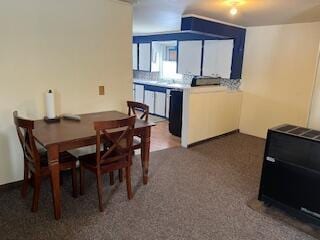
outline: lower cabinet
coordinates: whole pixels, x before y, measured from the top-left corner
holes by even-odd
[[[170,98],[170,91],[173,89],[168,88],[155,86],[138,84],[134,84],[134,101],[143,103],[149,106],[149,111],[151,114],[155,114],[162,117],[169,118]]]
[[[149,113],[153,114],[154,112],[155,114],[155,109],[154,105],[155,99],[155,92],[147,90],[146,89],[144,93],[145,95],[145,99],[144,103],[149,106]]]
[[[144,103],[144,87],[143,85],[135,84],[134,85],[134,98],[136,102]]]
[[[154,113],[161,116],[165,116],[166,114],[166,93],[160,92],[155,92],[155,100]]]
[[[170,103],[170,91],[172,90],[168,89],[166,91],[166,113],[165,115],[167,119],[169,119],[169,115]]]

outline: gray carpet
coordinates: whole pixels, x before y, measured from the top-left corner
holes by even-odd
[[[307,219],[300,216],[300,217],[296,216],[289,212],[274,205],[265,204],[256,198],[251,199],[253,200],[249,200],[247,205],[252,209],[260,213],[289,225],[316,238],[316,239],[320,240],[320,225],[311,219]]]
[[[152,153],[150,165],[150,183],[144,187],[141,182],[140,162],[135,160],[133,168],[133,178],[134,198],[129,202],[126,197],[125,183],[110,187],[105,178],[105,191],[104,198],[105,212],[99,213],[95,182],[93,177],[87,172],[86,194],[76,199],[71,198],[71,190],[67,175],[62,187],[63,215],[62,220],[58,221],[53,220],[51,195],[48,181],[42,189],[41,202],[38,213],[31,213],[31,191],[26,200],[20,199],[19,189],[1,192],[0,199],[0,239],[152,239],[215,239],[219,240],[240,239],[251,240],[264,239],[268,240],[273,239],[314,239],[313,238],[281,222],[254,211],[247,206],[247,201],[257,195],[264,144],[263,140],[241,134],[233,134],[194,147],[190,149],[176,148]]]

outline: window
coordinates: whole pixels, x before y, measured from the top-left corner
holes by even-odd
[[[182,75],[177,73],[177,41],[163,41],[165,42],[155,41],[157,42],[152,42],[152,71],[157,72],[159,72],[160,76],[161,79],[168,80],[182,80]]]

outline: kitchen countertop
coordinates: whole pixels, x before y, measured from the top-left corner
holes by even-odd
[[[192,87],[188,84],[178,83],[173,83],[157,81],[147,80],[137,79],[133,79],[133,82],[139,84],[143,84],[147,85],[163,87],[167,88],[184,89],[190,88]]]
[[[133,81],[134,83],[147,85],[163,87],[168,88],[176,89],[187,90],[193,93],[197,93],[212,92],[224,91],[228,90],[228,88],[224,86],[214,85],[210,86],[206,86],[192,87],[188,84],[178,83],[171,83],[163,81],[164,82],[158,81],[147,80],[139,79],[133,79]]]

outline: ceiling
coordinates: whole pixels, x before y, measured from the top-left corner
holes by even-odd
[[[134,4],[133,31],[136,34],[169,31],[175,31],[180,30],[181,16],[184,14],[195,14],[243,26],[256,26],[295,23],[320,21],[320,0],[236,0],[239,2],[237,6],[238,10],[238,14],[232,17],[229,13],[231,6],[230,0],[123,0]]]

